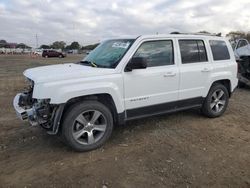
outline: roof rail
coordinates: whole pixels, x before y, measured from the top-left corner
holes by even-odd
[[[206,33],[186,33],[174,32],[169,33],[172,34],[177,34],[190,35],[199,35],[210,36],[214,36],[221,37],[221,33],[214,34]]]

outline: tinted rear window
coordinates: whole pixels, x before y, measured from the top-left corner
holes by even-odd
[[[206,62],[207,60],[207,55],[204,42],[201,40],[179,40],[180,49],[182,61],[183,64],[192,63]]]
[[[213,56],[213,58],[215,61],[226,60],[230,59],[230,55],[226,44],[225,41],[211,40],[209,42],[210,44]]]

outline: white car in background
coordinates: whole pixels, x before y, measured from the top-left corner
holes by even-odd
[[[34,54],[35,55],[37,55],[42,56],[43,50],[44,49],[35,49]]]
[[[234,51],[236,59],[238,63],[238,73],[239,83],[239,87],[250,86],[250,45],[247,39],[239,39],[235,42],[235,46]]]

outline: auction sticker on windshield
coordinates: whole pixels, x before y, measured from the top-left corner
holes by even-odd
[[[127,49],[129,47],[130,43],[131,42],[125,42],[127,43],[121,42],[114,42],[112,46],[114,48],[123,48]]]

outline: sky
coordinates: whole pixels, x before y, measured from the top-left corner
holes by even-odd
[[[133,0],[70,0],[0,0],[0,39],[4,39],[10,42],[24,43],[36,48],[36,34],[38,39],[38,45],[45,44],[51,44],[55,41],[65,41],[68,45],[73,41],[77,41],[82,45],[92,44],[108,38],[135,36],[146,34],[166,34],[174,31],[185,32],[196,32],[205,30],[214,33],[222,32],[224,35],[232,30],[250,31],[250,0],[201,0],[197,1],[177,0],[155,0],[151,1]]]

